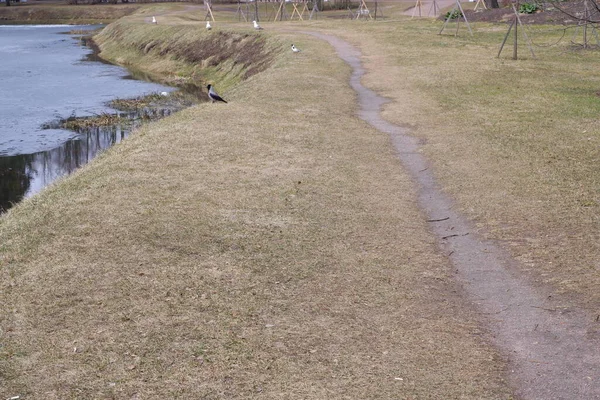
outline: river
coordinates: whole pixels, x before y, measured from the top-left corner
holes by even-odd
[[[58,178],[85,164],[102,150],[124,139],[129,132],[120,128],[94,129],[84,134],[58,129],[42,129],[43,124],[73,116],[80,117],[116,111],[105,106],[107,102],[116,98],[129,98],[151,93],[174,90],[161,85],[129,78],[127,69],[94,60],[88,56],[93,52],[81,39],[81,35],[68,34],[72,30],[94,30],[99,26],[44,25],[10,26],[0,26],[0,132],[0,213],[24,198],[33,195]]]

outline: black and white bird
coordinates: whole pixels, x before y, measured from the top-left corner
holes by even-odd
[[[258,30],[262,30],[263,28],[258,24],[256,20],[253,21],[254,29]]]
[[[300,52],[300,48],[299,50],[293,43],[291,46],[292,51],[295,53],[299,53]]]
[[[215,92],[211,84],[210,83],[207,87],[208,91],[208,95],[212,102],[219,101],[226,103],[228,102],[226,101]]]
[[[207,30],[211,30],[212,28],[211,23],[210,25],[210,21],[207,21],[206,24],[206,28]]]
[[[157,24],[157,20],[156,20],[155,16],[152,16],[152,22],[153,24]]]

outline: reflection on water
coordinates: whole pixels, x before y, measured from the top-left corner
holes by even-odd
[[[101,151],[123,140],[131,132],[129,127],[114,126],[91,128],[60,146],[51,150],[31,154],[0,157],[0,212],[5,211],[24,198],[33,195],[58,178],[67,175],[88,162]]]
[[[65,129],[59,122],[71,116],[79,118],[114,113],[114,109],[106,104],[111,100],[132,98],[153,93],[169,92],[168,100],[173,89],[156,83],[122,79],[129,74],[126,69],[101,62],[87,45],[86,39],[80,34],[72,34],[70,30],[91,31],[99,26],[51,26],[47,25],[7,26],[0,25],[0,119],[0,214],[25,197],[31,196],[58,178],[68,174],[89,161],[102,150],[122,140],[132,128],[127,126],[96,128],[82,132],[73,132]],[[149,116],[141,118],[153,119],[152,111]]]

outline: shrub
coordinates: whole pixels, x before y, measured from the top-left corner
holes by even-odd
[[[463,16],[459,9],[455,9],[446,13],[445,18],[446,20],[451,19],[455,19],[459,18]]]
[[[521,3],[519,7],[519,13],[527,14],[531,14],[537,11],[539,8],[538,4],[534,3]]]

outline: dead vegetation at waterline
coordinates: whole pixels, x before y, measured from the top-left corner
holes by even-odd
[[[154,121],[169,115],[175,112],[206,100],[194,93],[181,90],[177,90],[170,93],[153,93],[146,95],[133,98],[119,99],[112,100],[106,105],[122,112],[116,113],[105,112],[97,115],[77,117],[73,116],[41,125],[43,129],[65,129],[80,132],[97,127],[117,126],[126,127],[133,127],[145,122]]]
[[[91,128],[118,125],[126,125],[132,122],[130,118],[115,114],[104,113],[99,115],[90,117],[71,117],[63,121],[63,125],[64,129],[77,131]]]
[[[111,107],[121,111],[141,111],[149,109],[160,109],[179,110],[193,105],[203,101],[207,101],[206,93],[203,93],[201,89],[195,86],[190,86],[182,89],[167,93],[153,93],[148,95],[125,99],[118,99],[112,100],[107,104]]]

